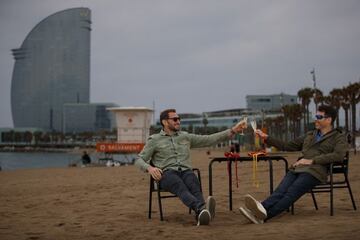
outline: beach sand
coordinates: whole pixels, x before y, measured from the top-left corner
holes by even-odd
[[[267,162],[258,163],[259,189],[252,185],[252,162],[243,162],[238,165],[239,188],[236,187],[235,176],[233,182],[233,212],[228,209],[227,171],[225,163],[213,163],[214,196],[217,201],[216,216],[210,226],[197,227],[193,215],[189,215],[188,210],[177,198],[163,200],[163,205],[165,221],[160,222],[156,195],[153,196],[153,219],[147,219],[149,175],[142,172],[134,166],[108,167],[98,167],[4,171],[0,172],[0,239],[303,239],[360,239],[360,212],[353,210],[347,189],[335,189],[335,215],[331,217],[329,213],[329,194],[317,194],[319,210],[315,211],[310,194],[304,196],[295,204],[295,215],[286,212],[262,225],[251,224],[238,212],[238,207],[242,205],[244,194],[249,193],[261,200],[267,196],[269,191],[268,168]],[[207,149],[192,150],[193,165],[201,170],[204,195],[208,196],[208,169],[209,157],[206,153]],[[360,205],[360,154],[355,156],[352,152],[350,166],[350,179],[356,203]],[[284,174],[282,162],[274,162],[275,187]],[[211,149],[210,157],[223,156],[224,151]],[[287,157],[290,163],[294,162],[298,154],[282,153]]]

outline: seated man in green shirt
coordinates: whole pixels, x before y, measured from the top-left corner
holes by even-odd
[[[199,135],[187,133],[180,130],[180,119],[175,109],[167,109],[160,113],[160,122],[163,127],[160,133],[150,136],[146,144],[134,163],[141,169],[148,172],[158,182],[162,188],[178,196],[185,205],[195,211],[198,220],[197,225],[208,225],[215,215],[215,201],[213,197],[209,196],[205,204],[203,195],[200,189],[200,184],[195,174],[193,173],[190,155],[190,148],[211,146],[217,143],[229,140],[234,135],[247,127],[246,121],[241,121],[230,129],[217,133],[209,135]],[[153,166],[149,165],[151,160]]]

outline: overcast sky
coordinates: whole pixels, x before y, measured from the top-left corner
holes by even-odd
[[[69,8],[80,7],[89,7],[92,13],[91,52],[91,102],[111,102],[124,106],[144,106],[152,108],[155,101],[156,117],[161,109],[172,107],[177,108],[179,112],[200,112],[246,107],[246,94],[278,94],[282,92],[296,95],[299,89],[313,86],[311,71],[315,67],[318,88],[326,94],[332,89],[345,86],[360,79],[360,0],[289,0],[277,1],[265,0],[261,1],[221,0],[86,0],[0,0],[0,127],[12,127],[10,96],[11,81],[14,62],[10,49],[21,47],[22,42],[36,24],[53,13]]]

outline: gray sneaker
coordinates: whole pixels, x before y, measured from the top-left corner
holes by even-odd
[[[245,194],[245,204],[246,208],[252,212],[257,218],[262,220],[266,219],[267,215],[267,211],[266,210],[261,203],[251,196],[252,195],[247,194],[246,196]]]
[[[253,223],[256,224],[263,224],[264,222],[263,220],[259,219],[249,210],[245,207],[240,207],[239,210],[242,214],[245,217]]]
[[[216,202],[214,198],[215,197],[209,196],[208,197],[206,201],[206,208],[210,213],[211,216],[211,220],[213,220],[215,216],[215,212]]]
[[[203,209],[198,216],[198,221],[197,226],[204,225],[209,225],[211,218],[210,212],[206,209]]]

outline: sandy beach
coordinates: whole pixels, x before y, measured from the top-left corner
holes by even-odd
[[[226,163],[215,163],[213,168],[214,196],[217,201],[216,217],[210,226],[197,227],[193,215],[188,215],[188,209],[177,199],[164,199],[163,204],[165,221],[160,222],[156,196],[154,194],[153,219],[147,219],[149,176],[133,166],[70,168],[5,171],[0,172],[0,239],[303,239],[360,239],[360,212],[353,210],[347,189],[335,189],[335,215],[331,217],[329,213],[329,194],[317,195],[319,210],[315,211],[310,194],[302,197],[295,205],[295,216],[287,212],[262,225],[251,224],[238,212],[238,207],[242,205],[243,194],[250,193],[260,200],[269,194],[268,165],[265,161],[258,164],[259,188],[254,187],[252,183],[252,162],[243,162],[238,165],[239,186],[237,189],[235,176],[233,182],[233,212],[228,209],[227,174]],[[193,165],[201,170],[204,195],[208,196],[208,169],[209,157],[223,156],[224,151],[211,149],[211,155],[205,154],[208,149],[192,150]],[[349,176],[356,202],[360,206],[360,154],[355,155],[351,153]],[[284,174],[282,162],[274,162],[275,187]],[[282,153],[292,164],[299,154]]]

